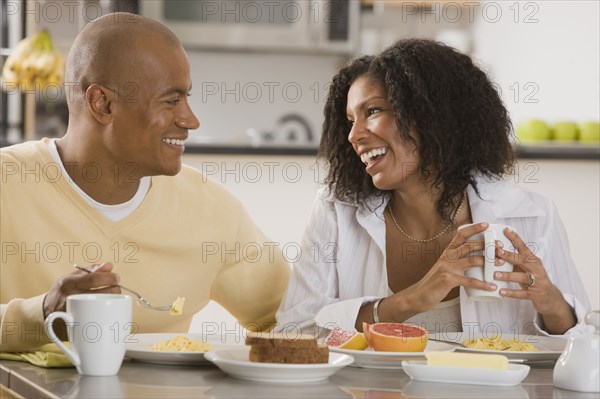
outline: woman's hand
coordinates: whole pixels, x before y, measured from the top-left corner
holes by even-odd
[[[503,281],[520,283],[522,289],[518,290],[506,289],[500,289],[500,296],[531,301],[534,308],[543,317],[546,328],[550,333],[561,334],[576,324],[576,320],[571,309],[564,299],[560,291],[550,280],[540,259],[515,232],[509,229],[503,231],[518,252],[511,252],[500,248],[496,250],[498,258],[514,265],[514,272],[495,272],[494,278]]]
[[[66,307],[66,299],[69,295],[85,293],[120,293],[120,288],[115,286],[119,283],[119,276],[111,271],[113,267],[111,263],[104,263],[94,269],[92,273],[86,273],[80,270],[76,270],[69,274],[60,278],[45,296],[43,306],[44,318],[54,311],[64,311]]]
[[[498,288],[495,284],[468,277],[464,275],[465,270],[474,267],[483,267],[485,259],[482,255],[476,256],[474,252],[483,251],[486,243],[482,240],[467,241],[468,238],[487,229],[489,223],[479,223],[459,231],[429,271],[421,280],[409,287],[381,301],[378,308],[379,319],[386,321],[403,321],[415,315],[432,309],[444,299],[453,288],[460,286],[470,287],[482,290],[494,291]],[[356,322],[356,328],[362,332],[362,322],[373,323],[373,304],[366,304],[361,307]],[[501,261],[497,260],[498,266]]]
[[[459,230],[458,232],[438,260],[421,280],[412,286],[396,294],[409,298],[415,313],[421,313],[433,308],[443,300],[453,288],[460,286],[469,287],[492,292],[498,288],[495,284],[468,277],[464,275],[465,270],[474,267],[483,267],[485,257],[472,254],[477,251],[483,251],[486,243],[482,240],[467,241],[468,238],[487,229],[488,223],[481,223]]]

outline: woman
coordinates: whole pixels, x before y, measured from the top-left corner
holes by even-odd
[[[575,332],[589,306],[588,300],[570,256],[565,230],[550,200],[502,181],[501,176],[511,172],[514,160],[510,139],[512,126],[502,101],[486,75],[466,56],[445,45],[426,40],[401,40],[376,57],[366,56],[352,62],[334,77],[325,108],[325,120],[319,156],[328,162],[327,186],[319,191],[303,242],[304,256],[295,266],[292,279],[278,313],[278,329],[288,329],[300,322],[303,327],[316,320],[320,326],[362,329],[362,322],[407,322],[423,325],[433,332],[455,331],[562,334]],[[515,248],[496,248],[496,265],[511,262],[515,267],[513,272],[495,273],[495,279],[509,282],[509,288],[500,290],[503,300],[496,302],[473,302],[466,297],[464,286],[494,292],[496,285],[464,276],[465,269],[483,266],[484,258],[473,253],[484,248],[483,242],[468,240],[470,236],[485,230],[488,222],[510,225],[518,234],[504,230]],[[458,231],[459,226],[471,223],[476,225]]]

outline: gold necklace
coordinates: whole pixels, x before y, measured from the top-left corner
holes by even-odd
[[[450,222],[450,223],[445,226],[440,232],[433,237],[428,239],[417,239],[409,235],[401,228],[396,220],[392,211],[392,207],[388,205],[390,215],[394,223],[399,231],[406,237],[413,241],[422,243],[426,243],[432,241],[436,239],[446,232],[450,226],[454,223],[464,204],[467,196],[465,192],[461,203],[456,211],[454,216]]]

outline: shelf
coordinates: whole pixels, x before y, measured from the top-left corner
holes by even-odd
[[[516,155],[516,159],[535,159],[580,160],[600,160],[600,144],[577,144],[538,143],[534,144],[523,144],[515,147]],[[223,154],[256,155],[295,155],[316,156],[318,151],[317,147],[281,146],[282,147],[268,146],[259,147],[243,146],[213,145],[186,145],[185,153],[190,154]]]
[[[553,159],[576,160],[600,160],[600,143],[579,143],[575,142],[571,143],[543,142],[535,143],[523,143],[515,147],[516,153],[516,157],[522,159]]]
[[[600,144],[577,144],[538,143],[534,144],[523,144],[515,147],[516,159],[542,159],[565,160],[600,160]],[[186,144],[185,154],[220,154],[243,155],[271,155],[310,156],[315,157],[318,151],[318,147],[282,146],[277,147],[273,146],[252,147],[248,146],[220,145],[206,145]],[[8,143],[4,138],[0,136],[0,147],[8,146],[16,143]]]
[[[224,145],[220,146],[216,145],[186,145],[185,150],[185,154],[223,154],[246,155],[289,155],[312,156],[316,156],[318,151],[318,147],[283,146],[279,147],[271,146],[254,147],[250,146],[230,146]]]
[[[473,1],[467,1],[437,0],[422,0],[418,1],[402,0],[361,0],[361,5],[364,7],[371,7],[376,4],[381,4],[385,7],[396,7],[409,6],[412,8],[431,8],[438,5],[445,3],[461,6],[468,4],[472,7],[475,2]]]

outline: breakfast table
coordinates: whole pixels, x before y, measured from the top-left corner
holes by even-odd
[[[164,365],[125,360],[117,376],[97,377],[80,376],[74,368],[43,368],[22,362],[2,360],[0,364],[0,382],[5,394],[32,398],[257,398],[465,398],[600,398],[599,393],[587,393],[564,390],[553,386],[553,362],[532,366],[528,375],[521,384],[509,387],[496,387],[461,384],[426,383],[414,381],[401,369],[392,370],[345,367],[324,381],[298,384],[259,383],[232,378],[213,365]]]

